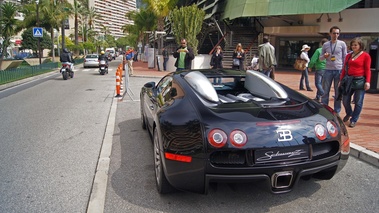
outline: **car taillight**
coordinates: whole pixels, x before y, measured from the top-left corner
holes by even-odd
[[[324,126],[320,124],[317,124],[314,129],[316,137],[320,140],[325,140],[327,136],[326,132],[327,134],[327,132]]]
[[[212,129],[208,134],[208,141],[213,147],[220,148],[224,146],[226,144],[227,140],[227,136],[225,132],[220,129]]]
[[[230,140],[233,146],[237,147],[239,148],[244,146],[247,142],[247,138],[246,134],[242,131],[238,130],[233,130],[230,135]]]
[[[336,137],[338,134],[338,132],[336,124],[332,121],[328,121],[326,126],[329,134],[332,137]]]
[[[185,162],[190,163],[192,161],[192,157],[190,156],[188,156],[176,154],[166,152],[165,154],[165,158],[168,159],[176,161]]]

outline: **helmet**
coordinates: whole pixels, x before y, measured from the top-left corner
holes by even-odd
[[[105,52],[103,51],[101,51],[101,54],[105,54]]]

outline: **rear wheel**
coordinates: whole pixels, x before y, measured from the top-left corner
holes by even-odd
[[[156,127],[154,130],[154,138],[153,136],[154,142],[154,163],[155,169],[156,183],[157,189],[160,194],[166,194],[170,192],[174,191],[173,187],[171,186],[166,177],[164,173],[162,158],[159,146],[159,140],[158,131]]]
[[[68,76],[67,71],[63,71],[62,74],[63,79],[66,80],[68,79]]]
[[[74,72],[70,72],[70,77],[73,78],[74,78]]]

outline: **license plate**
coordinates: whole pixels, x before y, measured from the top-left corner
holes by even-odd
[[[309,151],[308,146],[294,146],[290,147],[280,147],[264,149],[260,149],[255,151],[254,159],[256,164],[264,163],[281,162],[292,161],[296,160],[309,159]]]

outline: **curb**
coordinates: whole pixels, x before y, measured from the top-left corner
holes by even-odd
[[[358,159],[368,163],[379,168],[379,154],[369,150],[363,147],[353,143],[350,143],[350,155],[355,157],[358,158]]]

